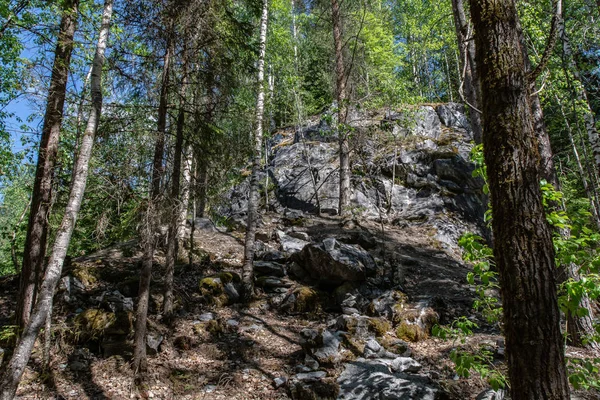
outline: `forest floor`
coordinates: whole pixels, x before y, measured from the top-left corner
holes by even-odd
[[[243,233],[205,229],[197,231],[195,243],[209,255],[210,263],[191,269],[180,266],[176,278],[176,294],[182,307],[176,319],[169,325],[163,324],[156,312],[150,315],[151,325],[165,336],[157,355],[148,356],[148,371],[142,383],[136,382],[127,357],[118,356],[104,357],[95,342],[73,341],[74,304],[64,304],[58,299],[53,320],[54,325],[49,369],[41,369],[43,341],[39,340],[18,391],[18,399],[212,399],[216,400],[285,399],[291,398],[285,385],[276,388],[275,379],[293,377],[297,365],[302,364],[304,356],[300,331],[305,328],[325,328],[329,320],[338,314],[327,312],[284,314],[269,306],[266,296],[260,294],[256,300],[247,306],[236,304],[220,307],[204,305],[199,301],[198,282],[201,277],[222,270],[240,270],[243,256]],[[430,338],[411,344],[412,357],[423,365],[421,373],[428,376],[447,393],[447,399],[474,399],[487,385],[481,378],[458,379],[448,356],[455,343],[435,338]],[[91,266],[97,270],[99,278],[88,285],[90,296],[109,289],[129,276],[137,275],[141,255],[135,243],[131,242],[75,260],[73,264]],[[15,276],[0,278],[0,325],[8,324],[13,311],[18,282]],[[386,233],[393,236],[397,247],[400,242],[407,246],[436,247],[434,242],[420,242],[418,238],[428,238],[421,232],[399,229]],[[477,347],[483,344],[495,345],[500,336],[492,333],[477,333],[468,339],[466,346]],[[221,328],[211,332],[197,332],[196,325],[210,311]],[[325,234],[330,230],[339,230],[339,220],[313,220],[313,230]],[[161,282],[163,257],[158,253],[152,282]],[[339,367],[327,369],[328,376],[336,377],[341,371]],[[377,229],[377,224],[367,228]]]

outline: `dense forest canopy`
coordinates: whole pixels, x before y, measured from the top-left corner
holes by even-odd
[[[339,202],[334,211],[344,219],[356,215],[349,201],[361,163],[354,159],[361,136],[358,121],[374,115],[417,115],[420,106],[460,102],[470,122],[476,147],[477,175],[487,180],[483,191],[493,197],[486,219],[491,230],[486,245],[470,243],[465,260],[487,266],[477,277],[499,283],[501,291],[533,301],[507,275],[521,273],[552,290],[535,303],[548,302],[548,326],[557,330],[548,343],[559,348],[555,359],[530,362],[562,364],[563,371],[548,377],[555,385],[526,388],[528,381],[511,385],[513,399],[529,398],[527,390],[557,390],[556,400],[569,396],[558,308],[564,313],[571,344],[597,351],[600,331],[593,314],[600,289],[598,247],[600,211],[600,2],[589,0],[501,0],[420,0],[161,0],[79,1],[0,0],[0,276],[21,276],[15,320],[21,339],[14,353],[27,359],[52,307],[52,295],[66,261],[136,238],[144,253],[136,312],[134,370],[141,373],[146,367],[145,335],[152,269],[156,251],[164,250],[166,271],[163,315],[167,321],[174,317],[173,271],[184,246],[187,222],[207,216],[220,225],[236,225],[220,211],[233,186],[248,184],[242,299],[253,299],[256,228],[276,189],[263,169],[282,133],[291,131],[306,142],[303,131],[316,122],[339,148]],[[511,306],[504,295],[509,379],[520,373],[519,336],[531,326],[511,324]],[[8,373],[3,377],[1,399],[11,398],[25,366],[4,358]],[[517,258],[499,257],[518,247],[538,254],[527,261],[538,269],[525,273]],[[315,214],[321,215],[319,176],[311,171],[309,186],[314,190]],[[394,143],[390,203],[396,180],[397,136],[389,135],[386,143]],[[570,383],[599,388],[599,379],[577,376]],[[527,211],[507,233],[500,228],[520,209]],[[516,229],[539,210],[532,231]],[[504,54],[501,46],[494,50],[493,36],[515,51]],[[516,171],[501,167],[515,156]],[[520,184],[513,187],[503,184],[511,179]],[[546,243],[533,250],[527,243]],[[599,362],[587,369],[598,373]],[[191,266],[193,243],[188,247]]]

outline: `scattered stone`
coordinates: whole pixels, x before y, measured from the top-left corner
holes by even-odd
[[[320,343],[320,347],[312,350],[312,356],[321,364],[333,365],[340,361],[341,357],[339,350],[341,342],[338,335],[328,330],[324,330],[320,335],[318,342]]]
[[[364,353],[364,357],[367,358],[377,358],[379,357],[381,352],[385,352],[385,349],[374,339],[369,339],[365,344]]]
[[[416,373],[420,371],[422,367],[420,363],[413,359],[408,357],[398,357],[391,362],[390,367],[394,372],[403,372]]]
[[[299,252],[306,246],[310,243],[304,240],[292,237],[286,234],[282,231],[278,230],[276,233],[280,243],[281,249],[284,253],[291,254]]]
[[[291,231],[293,232],[289,232],[288,235],[293,238],[299,239],[306,242],[310,242],[310,236],[305,232],[295,231]]]
[[[296,366],[295,369],[297,373],[305,373],[313,371],[312,369],[304,365],[300,364]]]
[[[158,333],[152,332],[151,332],[147,334],[146,341],[146,351],[148,355],[155,355],[159,352],[159,348],[162,343],[164,339],[164,336]]]
[[[132,298],[127,298],[117,290],[109,292],[104,292],[101,297],[101,303],[109,308],[112,312],[127,311],[133,311],[134,302]]]
[[[304,365],[310,370],[315,371],[319,369],[319,362],[307,354],[308,355],[305,355]]]
[[[261,287],[266,289],[281,288],[288,288],[292,286],[293,282],[275,277],[271,276],[260,276],[256,281],[256,286]]]
[[[288,379],[285,377],[278,377],[273,380],[273,381],[275,388],[279,388],[287,383]]]
[[[262,275],[279,277],[283,277],[287,275],[285,265],[272,261],[254,261],[254,270],[257,275]]]
[[[311,382],[319,380],[326,377],[326,375],[327,375],[325,371],[313,371],[315,372],[301,373],[297,374],[293,377],[296,379],[303,382]]]
[[[286,261],[287,257],[283,252],[279,251],[270,251],[262,253],[261,253],[257,255],[257,259],[263,260],[268,262],[272,262],[281,263]]]
[[[213,313],[209,312],[208,313],[204,313],[199,316],[198,319],[199,322],[204,322],[209,321],[215,319],[215,315]]]
[[[496,391],[492,389],[487,389],[480,393],[476,398],[476,400],[504,400],[506,394],[506,390],[500,389]],[[572,400],[575,397],[571,397]]]
[[[234,319],[228,319],[226,322],[227,326],[231,328],[235,328],[239,327],[240,324],[239,321],[238,321]]]
[[[217,388],[217,386],[215,385],[206,385],[203,389],[204,392],[206,393],[210,393],[214,392]]]

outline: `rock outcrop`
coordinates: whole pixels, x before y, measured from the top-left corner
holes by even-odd
[[[429,224],[435,231],[435,237],[444,248],[455,248],[458,237],[467,230],[485,234],[483,218],[487,200],[482,191],[482,180],[472,177],[474,166],[468,156],[472,148],[470,127],[462,106],[452,103],[435,106],[423,106],[397,112],[387,112],[384,116],[356,118],[353,129],[351,169],[352,173],[351,202],[352,214],[356,217],[391,222],[400,226],[408,224]],[[268,175],[275,188],[268,207],[283,215],[287,211],[317,212],[319,206],[322,213],[338,213],[338,146],[331,138],[335,136],[323,122],[313,124],[296,133],[293,140],[279,134],[272,142],[270,163],[263,172],[263,179]],[[246,213],[248,182],[244,182],[226,194],[219,212],[236,220]]]

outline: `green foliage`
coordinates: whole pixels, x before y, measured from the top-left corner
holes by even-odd
[[[461,345],[465,343],[468,336],[473,334],[473,330],[478,328],[478,325],[464,316],[461,316],[453,321],[449,326],[441,326],[436,324],[432,328],[432,335],[440,338],[444,340],[453,340],[453,342],[460,341]]]
[[[455,369],[458,376],[464,378],[468,378],[474,373],[478,375],[483,379],[487,381],[494,390],[506,387],[508,384],[507,378],[497,367],[494,362],[494,357],[492,352],[484,346],[481,346],[474,351],[465,350],[460,348],[456,348],[452,349],[449,356],[455,365]],[[432,329],[432,334],[444,340],[452,340],[454,343],[459,342],[464,345],[468,336],[473,335],[473,330],[478,328],[477,324],[463,316],[453,321],[450,326],[443,326],[435,325]]]
[[[484,183],[483,182],[482,190],[485,195],[489,195],[489,189],[487,177],[487,167],[485,163],[483,151],[483,144],[478,144],[473,147],[470,153],[470,157],[471,161],[475,164],[475,168],[472,174],[473,177],[482,179]],[[491,226],[492,213],[491,206],[488,199],[488,206],[486,210],[484,215],[484,219],[488,224],[488,226]]]
[[[490,385],[494,391],[508,386],[508,379],[494,364],[494,358],[492,352],[484,347],[480,347],[477,351],[473,352],[465,351],[461,351],[457,349],[452,350],[450,354],[450,358],[455,364],[456,371],[457,375],[464,378],[468,378],[472,373],[476,373]]]
[[[569,372],[569,381],[575,389],[583,389],[587,390],[592,389],[600,390],[600,358],[590,358],[584,359],[570,358],[567,363],[567,367]]]
[[[459,245],[463,250],[463,259],[468,262],[472,263],[473,271],[467,274],[467,281],[475,287],[475,291],[478,297],[474,302],[473,308],[481,312],[489,323],[495,323],[499,321],[502,314],[502,309],[496,296],[490,294],[490,292],[499,289],[498,278],[498,273],[494,270],[493,253],[492,249],[486,244],[483,238],[472,233],[465,233],[459,240]]]

